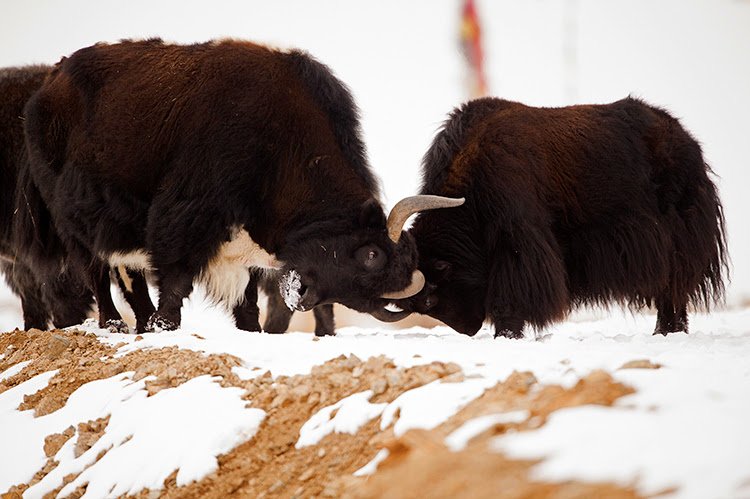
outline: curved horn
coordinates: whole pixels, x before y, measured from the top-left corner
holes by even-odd
[[[405,289],[398,291],[385,293],[380,297],[387,299],[401,299],[408,298],[415,295],[421,291],[425,283],[425,278],[421,271],[415,270],[412,275],[412,281]]]
[[[389,214],[387,221],[387,228],[389,237],[394,243],[398,243],[404,225],[407,219],[415,213],[422,211],[440,208],[447,208],[461,206],[464,202],[466,198],[453,198],[431,195],[417,195],[402,199],[394,206]]]

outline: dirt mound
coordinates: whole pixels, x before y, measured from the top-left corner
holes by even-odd
[[[353,355],[336,358],[313,368],[309,375],[271,377],[270,372],[251,380],[241,380],[231,370],[241,362],[231,355],[207,355],[175,348],[136,351],[116,358],[116,349],[100,342],[95,336],[77,331],[18,331],[0,335],[0,372],[22,361],[31,361],[25,369],[0,383],[0,393],[40,373],[59,369],[46,388],[25,398],[19,409],[33,409],[37,416],[51,413],[64,406],[71,393],[85,383],[133,370],[135,379],[154,376],[146,385],[149,395],[207,373],[221,378],[221,385],[243,388],[248,405],[262,409],[268,414],[255,436],[219,458],[219,468],[199,481],[178,488],[175,471],[165,482],[162,491],[142,491],[137,497],[363,497],[582,497],[586,496],[635,497],[634,491],[607,484],[539,483],[528,478],[532,462],[509,460],[488,448],[488,441],[505,431],[521,431],[543,425],[550,413],[563,407],[584,404],[609,404],[633,390],[613,381],[607,373],[594,372],[571,389],[540,385],[531,373],[517,373],[491,388],[444,423],[429,431],[410,431],[395,439],[392,428],[381,431],[379,418],[372,419],[355,434],[331,433],[314,446],[295,448],[303,424],[319,410],[363,390],[372,390],[371,403],[391,402],[404,392],[439,379],[443,382],[461,382],[465,377],[457,364],[437,362],[405,369],[397,367],[385,356],[362,360]],[[76,438],[76,454],[89,449],[106,430],[108,418],[84,422],[45,439],[45,452],[49,460],[29,484],[19,484],[8,491],[13,496],[44,477],[58,464],[51,458],[69,438]],[[510,411],[529,411],[524,421],[496,424],[473,438],[465,449],[453,452],[444,444],[446,436],[474,417]],[[351,474],[372,460],[378,451],[385,448],[390,453],[374,475],[357,478]],[[65,484],[76,477],[67,476]],[[79,488],[74,496],[85,492]]]

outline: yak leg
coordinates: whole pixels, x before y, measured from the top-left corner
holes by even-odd
[[[146,231],[146,248],[150,254],[159,288],[159,301],[157,309],[149,320],[146,327],[147,331],[172,330],[178,329],[181,324],[181,309],[184,299],[188,297],[193,289],[193,283],[203,270],[207,269],[210,259],[218,253],[221,243],[229,240],[229,229],[219,221],[224,219],[224,214],[216,211],[210,203],[197,202],[188,181],[165,191],[154,199],[149,209]],[[196,202],[185,202],[192,199]]]
[[[268,333],[273,334],[285,333],[288,328],[293,312],[286,305],[280,293],[278,285],[278,274],[267,274],[260,280],[264,291],[268,298],[267,309],[267,315],[263,325],[263,330]]]
[[[50,315],[46,305],[42,298],[41,290],[37,283],[33,282],[33,276],[29,273],[23,277],[23,282],[19,287],[22,305],[24,324],[24,329],[27,330],[34,328],[44,330],[48,329],[48,324],[50,319]]]
[[[256,272],[250,271],[250,279],[246,287],[243,302],[234,307],[233,314],[237,328],[247,331],[261,331],[259,320],[259,309],[257,304],[258,296],[257,290],[258,284],[258,277]]]
[[[49,317],[44,303],[36,293],[30,293],[26,292],[21,298],[24,324],[24,329],[27,330],[34,328],[44,330],[48,329]]]
[[[13,264],[3,264],[1,269],[6,277],[6,281],[10,287],[21,299],[24,324],[24,329],[28,330],[33,328],[47,330],[49,319],[49,314],[46,306],[42,299],[41,289],[29,268],[17,262]]]
[[[569,302],[569,294],[566,281],[567,275],[559,244],[550,228],[541,222],[522,220],[515,222],[509,229],[498,233],[493,254],[494,260],[490,268],[487,298],[485,308],[496,329],[495,337],[523,338],[524,322],[540,327],[565,316]]]
[[[43,288],[44,298],[52,313],[53,323],[56,328],[63,328],[80,324],[85,321],[90,311],[94,298],[90,290],[77,274],[66,269],[60,274],[46,280],[47,285]]]
[[[95,297],[99,310],[99,327],[108,329],[114,333],[129,333],[128,325],[122,319],[113,302],[111,292],[110,285],[109,266],[100,263],[93,266],[89,273],[90,285]]]
[[[514,339],[519,339],[523,338],[524,319],[498,315],[493,314],[492,318],[495,328],[494,338],[503,337]]]
[[[136,321],[136,333],[142,333],[146,331],[146,325],[151,315],[155,312],[155,308],[150,298],[144,271],[128,268],[122,265],[115,268],[114,273],[118,285],[125,299],[133,311]]]
[[[686,306],[682,305],[675,306],[671,299],[665,298],[657,301],[657,321],[653,335],[660,334],[665,335],[675,332],[688,332],[688,322]]]
[[[146,325],[146,331],[151,332],[169,331],[178,329],[181,324],[181,309],[184,299],[188,297],[193,289],[193,276],[178,266],[170,266],[159,269],[157,273],[159,288],[159,300],[158,309],[151,316]]]
[[[273,334],[284,333],[288,328],[293,313],[286,305],[278,289],[269,286],[265,286],[268,297],[267,316],[263,326],[263,331]]]
[[[320,305],[314,308],[313,311],[315,318],[315,335],[318,336],[335,335],[335,329],[333,308],[333,304],[323,304],[325,305]]]

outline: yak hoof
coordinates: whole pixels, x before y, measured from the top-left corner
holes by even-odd
[[[336,331],[323,328],[319,329],[316,328],[315,332],[315,336],[319,337],[328,336],[335,336],[335,332]]]
[[[106,328],[108,329],[110,333],[121,334],[129,334],[130,332],[128,325],[121,319],[108,319],[105,324]]]
[[[652,335],[662,335],[666,337],[668,334],[675,333],[681,333],[688,334],[687,327],[666,327],[657,326],[654,331]]]
[[[157,333],[165,331],[173,331],[179,328],[179,325],[172,321],[161,316],[157,313],[154,313],[149,319],[146,325],[146,331],[153,332]]]
[[[522,339],[524,336],[522,331],[515,331],[504,329],[505,330],[496,331],[493,338],[503,337],[513,339]]]
[[[253,332],[259,332],[263,330],[257,320],[253,321],[247,321],[236,319],[235,324],[237,328],[244,331]]]

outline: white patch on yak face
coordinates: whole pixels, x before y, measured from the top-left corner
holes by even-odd
[[[205,286],[208,295],[216,301],[225,304],[230,310],[243,301],[245,290],[249,281],[249,268],[273,269],[281,269],[281,263],[271,254],[267,252],[252,240],[248,232],[244,229],[234,228],[231,240],[224,243],[199,276],[199,282]]]
[[[291,270],[282,276],[279,281],[279,289],[286,305],[290,310],[295,311],[302,298],[299,291],[302,288],[301,277],[295,270]]]

